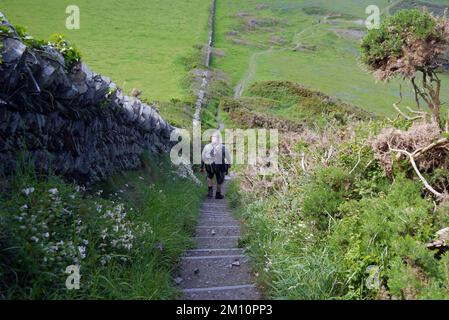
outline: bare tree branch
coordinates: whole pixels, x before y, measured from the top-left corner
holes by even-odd
[[[449,140],[446,138],[442,138],[423,148],[418,149],[414,151],[411,155],[415,158],[419,157],[425,153],[426,152],[438,146],[440,146],[449,143]]]
[[[411,117],[404,113],[399,107],[403,100],[402,87],[402,85],[400,85],[399,93],[400,97],[400,99],[398,102],[394,103],[393,102],[393,106],[397,112],[407,120],[412,121],[425,118],[425,116],[424,114],[420,114],[420,115],[415,117]]]
[[[405,150],[391,148],[390,146],[390,151],[399,153],[407,156],[408,157],[410,162],[416,173],[426,188],[428,190],[438,198],[442,198],[443,194],[437,191],[432,187],[421,173],[418,168],[414,158],[413,154]]]

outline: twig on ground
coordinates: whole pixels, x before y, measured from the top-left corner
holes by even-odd
[[[359,150],[358,155],[358,160],[354,167],[352,169],[349,173],[350,174],[352,174],[356,169],[360,163],[361,161],[361,150]]]

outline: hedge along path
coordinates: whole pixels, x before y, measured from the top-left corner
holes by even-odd
[[[181,260],[179,275],[175,280],[183,292],[182,300],[257,300],[261,298],[260,292],[255,285],[250,263],[248,256],[244,253],[244,249],[239,247],[239,240],[241,236],[241,229],[238,221],[231,216],[231,212],[225,200],[208,199],[204,201],[200,210],[200,218],[193,239],[197,246],[195,249],[187,251],[185,255]],[[198,95],[193,122],[193,126],[201,124],[201,109],[205,102],[205,93],[208,83],[208,69],[203,72],[203,81]],[[210,29],[205,63],[205,67],[209,69],[213,42],[216,0],[211,0],[209,25]],[[220,131],[224,128],[216,113]],[[222,191],[226,193],[226,181]]]

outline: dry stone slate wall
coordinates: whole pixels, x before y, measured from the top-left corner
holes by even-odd
[[[93,72],[83,63],[78,63],[68,72],[63,55],[50,46],[44,46],[38,49],[32,49],[26,46],[4,16],[0,12],[0,26],[6,26],[9,31],[0,33],[0,175],[7,176],[15,169],[19,152],[24,150],[33,160],[37,170],[44,172],[53,171],[79,183],[88,184],[102,179],[113,173],[137,168],[141,165],[140,156],[146,150],[157,153],[167,153],[171,148],[170,133],[174,128],[161,118],[157,111],[137,98],[124,96],[120,90],[107,78]]]

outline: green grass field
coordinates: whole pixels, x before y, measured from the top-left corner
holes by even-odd
[[[360,36],[365,29],[362,20],[366,19],[365,8],[371,4],[378,5],[382,11],[390,3],[386,0],[362,1],[349,0],[327,1],[296,0],[271,2],[261,1],[247,1],[230,0],[218,1],[216,45],[225,55],[214,59],[214,66],[223,70],[231,76],[233,86],[243,84],[245,90],[252,83],[259,81],[274,80],[288,80],[297,82],[340,98],[380,115],[390,115],[395,114],[391,104],[398,100],[399,80],[389,84],[379,83],[358,64]],[[411,87],[405,82],[403,89],[405,100],[404,105],[414,105]],[[449,101],[449,75],[443,77],[443,101]],[[300,50],[293,51],[299,45]],[[259,24],[251,26],[254,21]],[[326,19],[330,14],[335,16]]]
[[[180,0],[98,0],[94,1],[84,0],[73,1],[63,0],[0,0],[0,8],[12,23],[26,26],[31,34],[37,38],[46,39],[54,33],[62,33],[80,49],[84,61],[95,71],[110,77],[128,92],[135,88],[143,90],[142,96],[150,100],[168,101],[172,98],[184,99],[187,93],[181,82],[186,73],[181,58],[192,54],[194,44],[202,44],[206,42],[208,29],[209,1],[201,0],[184,1]],[[80,8],[81,26],[80,30],[67,30],[65,26],[66,17],[65,10],[67,5],[77,4]]]
[[[226,72],[230,77],[232,86],[242,85],[244,91],[251,83],[269,80],[290,80],[338,97],[380,115],[393,115],[392,103],[398,100],[399,81],[389,84],[377,83],[358,63],[359,36],[364,29],[365,9],[368,5],[374,4],[385,10],[395,2],[384,0],[339,0],[330,2],[323,0],[240,1],[236,0],[217,0],[217,10],[215,44],[223,54],[214,57],[213,66]],[[141,0],[107,1],[103,0],[95,1],[81,0],[77,2],[81,12],[81,30],[69,30],[65,28],[65,8],[72,2],[64,0],[0,0],[0,8],[12,22],[28,27],[30,33],[40,38],[46,38],[54,33],[64,33],[81,51],[84,59],[92,69],[110,77],[128,93],[133,88],[143,89],[143,98],[151,100],[167,101],[173,98],[185,99],[189,91],[182,82],[186,74],[183,58],[194,54],[194,44],[204,44],[206,39],[209,1],[200,0],[184,1]],[[187,125],[191,110],[185,106],[163,105],[161,107],[162,115],[178,124]],[[404,84],[404,94],[407,105],[413,105],[411,86]],[[443,102],[449,101],[449,76],[444,76]],[[439,0],[432,3],[443,5],[445,0]]]

